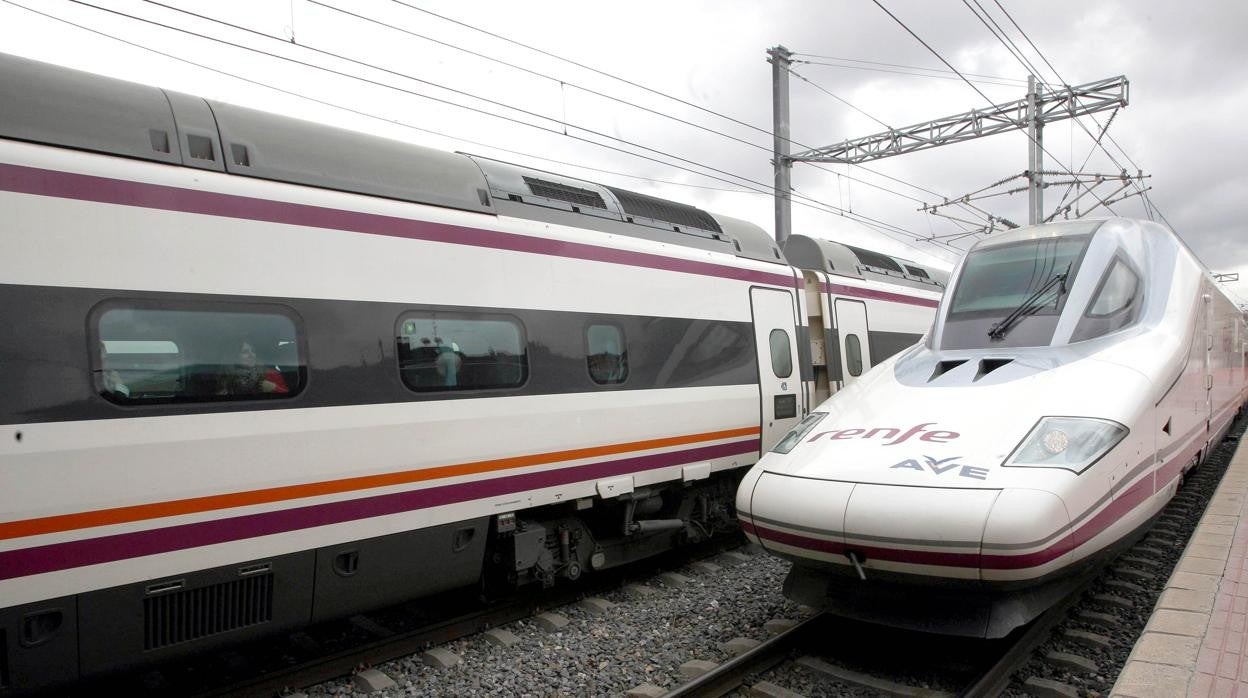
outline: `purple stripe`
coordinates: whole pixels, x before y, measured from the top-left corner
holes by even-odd
[[[937,300],[910,296],[892,292],[868,289],[833,283],[825,283],[821,285],[823,291],[832,294],[907,304],[935,308],[939,305]]]
[[[854,550],[860,550],[869,559],[880,559],[913,564],[1003,570],[1021,570],[1041,566],[1085,544],[1129,513],[1148,501],[1154,492],[1150,478],[1146,477],[1140,479],[1082,525],[1060,537],[1052,545],[1037,551],[1021,554],[953,553],[924,550],[912,550],[854,545]],[[846,547],[843,542],[831,541],[742,522],[743,529],[762,539],[826,553],[843,554]],[[1169,468],[1180,467],[1194,450],[1173,459],[1164,466],[1153,471],[1159,476]],[[924,541],[916,540],[915,545],[922,545]]]
[[[341,523],[614,476],[622,475],[717,458],[758,452],[760,440],[753,439],[674,452],[669,452],[497,478],[460,483],[345,501],[289,509],[23,549],[0,553],[0,580],[85,566]]]
[[[724,278],[794,288],[798,285],[792,274],[778,274],[692,260],[473,228],[315,206],[33,168],[0,163],[0,190],[36,195],[251,220],[521,252]]]

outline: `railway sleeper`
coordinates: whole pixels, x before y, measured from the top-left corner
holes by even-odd
[[[1072,653],[1053,651],[1046,651],[1043,656],[1045,662],[1063,669],[1070,670],[1086,674],[1096,674],[1099,669],[1098,665],[1093,661],[1081,656]]]

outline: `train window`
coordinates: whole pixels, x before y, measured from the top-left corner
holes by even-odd
[[[1088,312],[1088,316],[1095,318],[1107,317],[1123,310],[1130,304],[1134,297],[1138,286],[1138,280],[1135,274],[1120,260],[1116,260],[1102,284],[1100,289]]]
[[[851,376],[859,376],[862,372],[863,366],[860,341],[856,334],[847,334],[845,340],[847,369]]]
[[[306,367],[300,353],[298,331],[294,319],[283,312],[256,312],[209,308],[172,308],[167,305],[138,304],[122,306],[113,305],[95,317],[94,328],[98,349],[94,370],[97,391],[106,399],[121,404],[152,404],[291,397],[300,391],[305,380]]]
[[[1138,313],[1141,288],[1138,276],[1122,258],[1116,258],[1103,277],[1084,316],[1080,320],[1071,336],[1071,341],[1081,341],[1097,337],[1125,327],[1133,322]]]
[[[950,306],[948,319],[955,320],[968,316],[1002,317],[1010,313],[1058,274],[1069,271],[1069,279],[1075,279],[1081,257],[1090,237],[1083,235],[1026,241],[972,251],[965,259]],[[1057,315],[1065,296],[1054,291],[1041,297],[1047,302],[1033,315]]]
[[[779,329],[775,329],[770,332],[769,340],[772,366],[775,376],[779,378],[786,378],[792,375],[792,363],[790,339],[786,331]]]
[[[518,387],[526,381],[528,372],[526,346],[519,320],[506,316],[479,316],[428,311],[407,313],[400,318],[397,339],[397,350],[401,379],[411,390],[423,392],[461,391]]]
[[[617,384],[625,382],[628,375],[627,352],[622,330],[615,325],[595,324],[587,327],[587,365],[592,380],[599,384]]]

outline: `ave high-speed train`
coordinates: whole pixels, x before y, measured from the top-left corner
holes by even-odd
[[[1071,589],[1083,572],[1137,537],[1173,495],[1185,474],[1217,444],[1246,400],[1248,333],[1244,314],[1222,293],[1207,271],[1171,231],[1155,223],[1114,219],[1060,223],[1012,230],[976,244],[956,269],[926,340],[882,364],[814,410],[748,473],[738,492],[737,507],[746,533],[772,553],[794,561],[784,592],[798,601],[859,619],[950,634],[1001,637],[1033,618]]]
[[[735,529],[735,488],[749,467],[817,403],[887,357],[918,341],[931,322],[948,275],[905,260],[798,235],[783,253],[760,227],[674,202],[470,155],[437,151],[0,55],[0,695],[7,696],[272,634],[459,587],[556,583]]]

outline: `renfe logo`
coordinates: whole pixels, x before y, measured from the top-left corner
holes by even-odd
[[[928,426],[932,426],[936,423],[924,423],[910,428],[904,432],[896,428],[854,428],[821,432],[810,437],[807,442],[813,442],[825,437],[831,440],[844,440],[857,438],[866,439],[880,438],[885,440],[884,446],[890,446],[902,443],[919,434],[919,441],[938,443],[946,443],[961,436],[958,432],[939,430],[925,430]]]

